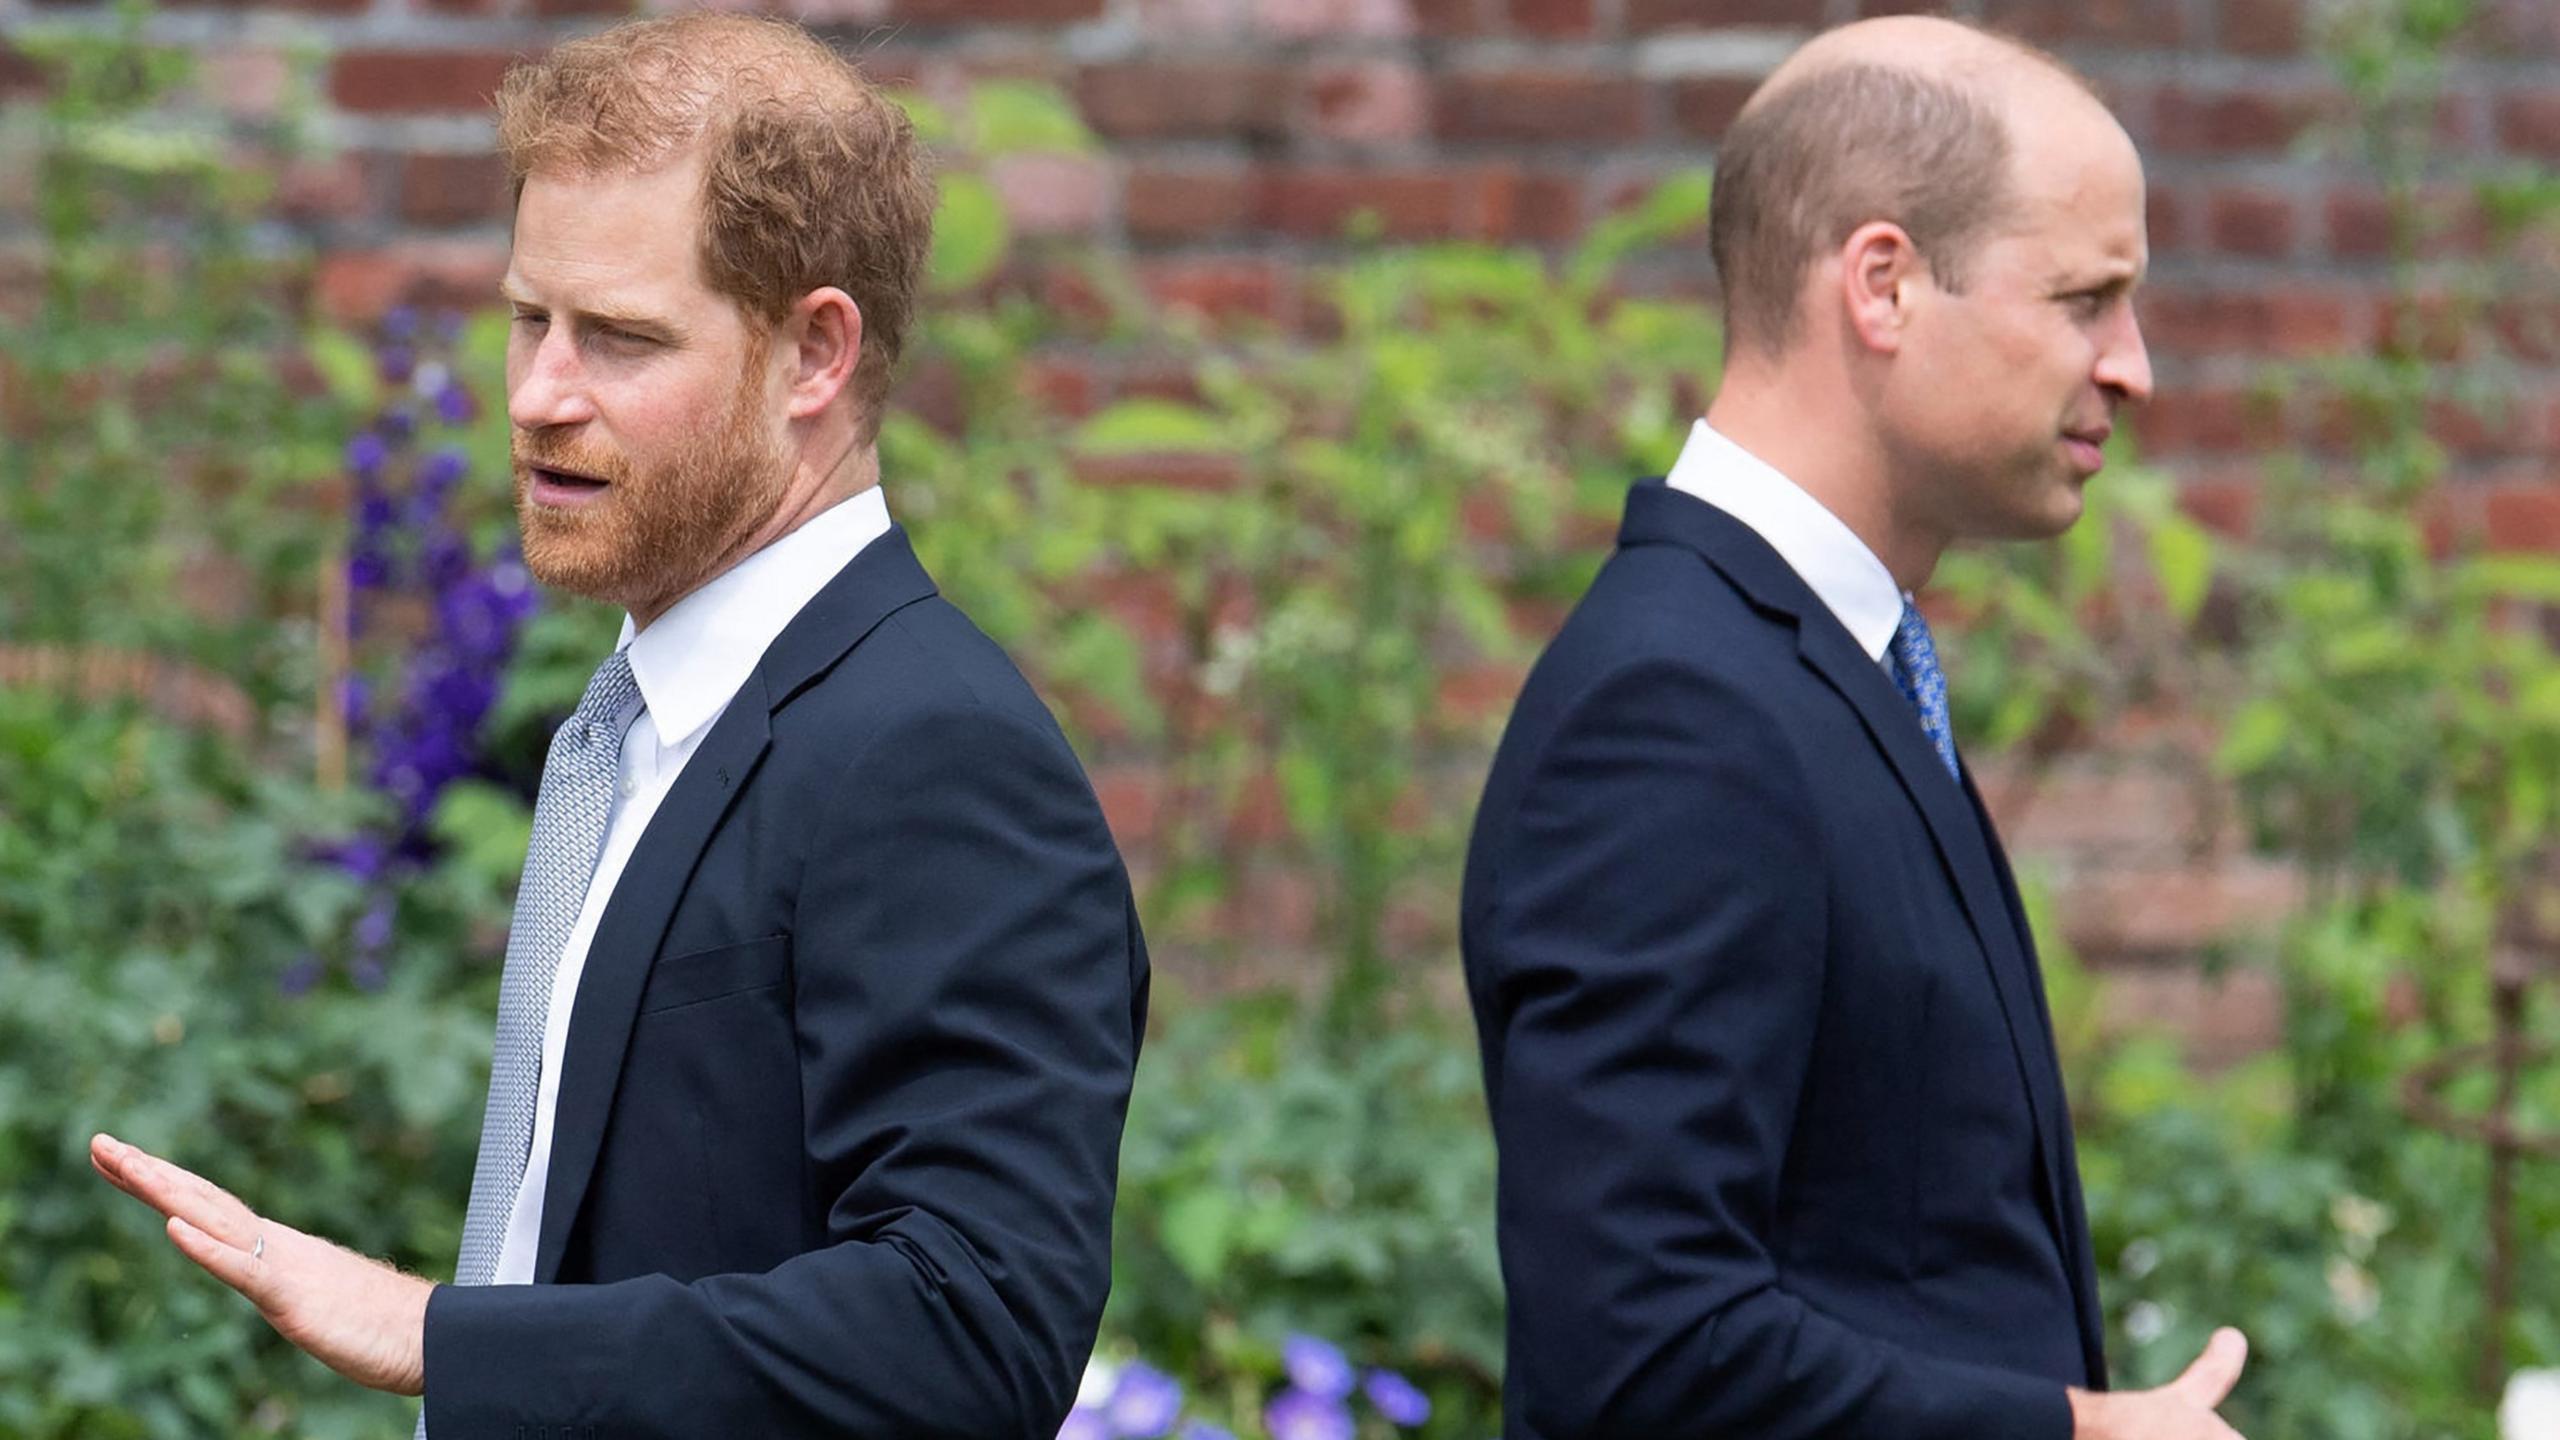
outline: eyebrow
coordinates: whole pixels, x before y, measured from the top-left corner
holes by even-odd
[[[591,307],[586,308],[566,307],[571,314],[587,321],[672,343],[682,342],[688,333],[674,322],[639,313]],[[529,297],[515,287],[511,280],[502,280],[498,288],[501,298],[514,305],[537,309],[553,309]]]

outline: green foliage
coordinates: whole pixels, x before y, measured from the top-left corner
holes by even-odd
[[[1340,1339],[1359,1361],[1399,1369],[1434,1397],[1433,1436],[1479,1435],[1497,1427],[1502,1344],[1500,1279],[1493,1244],[1493,1153],[1472,1046],[1441,1022],[1419,1022],[1378,1036],[1346,1056],[1329,1050],[1327,1035],[1285,1000],[1272,997],[1184,1011],[1149,1042],[1123,1145],[1113,1300],[1105,1330],[1188,1380],[1211,1414],[1240,1427],[1255,1424],[1286,1333],[1302,1331]]]

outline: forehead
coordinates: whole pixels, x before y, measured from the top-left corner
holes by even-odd
[[[509,292],[560,303],[683,308],[712,297],[700,265],[700,161],[688,159],[642,173],[537,173],[527,176],[517,206],[506,284]]]
[[[2058,114],[2026,114],[2012,118],[2012,218],[1999,239],[2002,247],[2025,259],[2060,269],[2141,269],[2147,264],[2146,185],[2139,158],[2129,138],[2102,109],[2090,104]]]

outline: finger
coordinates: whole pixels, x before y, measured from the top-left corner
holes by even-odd
[[[165,1227],[172,1241],[182,1253],[215,1277],[250,1299],[256,1300],[262,1262],[248,1251],[215,1238],[180,1217],[172,1216]]]
[[[2203,1352],[2168,1388],[2205,1409],[2217,1409],[2236,1385],[2245,1363],[2248,1348],[2245,1336],[2236,1329],[2224,1327],[2214,1332]]]
[[[260,1219],[241,1201],[190,1171],[122,1142],[114,1142],[118,1147],[117,1170],[124,1177],[120,1186],[168,1216],[184,1218],[193,1226],[226,1243],[245,1247],[255,1234]]]

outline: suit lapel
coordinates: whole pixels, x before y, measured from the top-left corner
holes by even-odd
[[[556,1281],[572,1224],[581,1209],[602,1143],[642,993],[679,901],[707,845],[753,777],[770,745],[771,715],[863,640],[893,610],[936,593],[899,528],[894,526],[864,549],[784,628],[688,762],[643,834],[601,915],[578,986],[565,1041],[534,1276],[536,1284]]]
[[[1877,662],[1862,651],[1835,616],[1765,540],[1741,521],[1692,496],[1648,482],[1631,492],[1621,544],[1676,543],[1699,553],[1763,612],[1788,617],[1796,627],[1800,659],[1852,707],[1925,823],[1984,957],[2012,1044],[2036,1133],[2047,1199],[2061,1229],[2065,1195],[2059,1169],[2067,1123],[2032,958],[2007,907],[1993,866],[1991,833],[1969,791],[1952,780],[1912,708]]]

